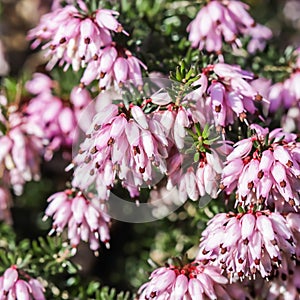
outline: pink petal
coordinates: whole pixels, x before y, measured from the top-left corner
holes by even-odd
[[[124,116],[120,115],[121,116],[116,117],[112,123],[110,134],[111,137],[115,139],[119,138],[124,131],[126,126],[127,122],[126,118]]]
[[[99,68],[101,72],[106,73],[107,73],[111,70],[113,65],[117,58],[117,51],[114,47],[110,46],[106,47],[105,47],[100,57],[100,64]]]
[[[227,157],[227,161],[229,161],[238,158],[243,158],[248,155],[252,148],[252,142],[251,138],[247,138],[249,139],[244,139],[238,142],[233,146],[235,147],[234,149]]]
[[[275,239],[274,231],[272,225],[272,223],[268,217],[264,215],[261,215],[257,217],[257,219],[256,226],[264,238],[265,239],[272,241]]]
[[[86,201],[82,196],[78,195],[72,200],[72,202],[71,207],[73,215],[73,217],[75,220],[77,224],[81,224],[83,220],[84,216],[84,213],[87,207],[87,205]]]
[[[118,57],[115,62],[113,68],[115,76],[116,79],[118,83],[124,83],[127,79],[129,67],[128,68],[128,63],[126,59],[122,57]]]
[[[127,124],[125,130],[126,136],[128,141],[131,147],[132,146],[136,146],[139,144],[140,134],[140,130],[137,124],[132,120],[130,120]]]
[[[256,219],[253,215],[252,213],[247,213],[249,214],[245,214],[241,219],[241,235],[243,240],[247,239],[248,238],[252,235],[254,228],[254,227],[256,223]]]
[[[191,278],[189,281],[188,288],[189,294],[190,294],[192,299],[202,300],[203,298],[203,289],[202,284],[199,280],[195,278]]]
[[[18,280],[15,285],[16,293],[16,299],[29,300],[31,299],[30,295],[31,289],[30,285],[26,282],[23,280]]]
[[[174,297],[174,300],[181,300],[184,296],[188,288],[188,279],[185,275],[181,274],[177,276],[175,283],[174,288],[172,292],[172,297]]]
[[[259,169],[263,171],[266,174],[264,175],[268,175],[272,165],[273,164],[275,160],[274,159],[273,154],[271,150],[265,150],[267,151],[263,151],[261,158],[260,165],[259,164]]]
[[[131,113],[133,117],[134,120],[144,129],[148,129],[149,126],[148,125],[147,119],[144,113],[140,107],[135,105],[131,109]]]
[[[17,270],[13,267],[10,267],[4,272],[3,277],[3,290],[7,292],[8,291],[11,289],[17,280],[18,278],[18,274]]]

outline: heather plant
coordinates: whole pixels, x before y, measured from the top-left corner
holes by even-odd
[[[38,18],[25,33],[28,46],[26,62],[17,68],[9,57],[9,43],[0,40],[0,276],[0,299],[39,300],[47,299],[144,300],[255,299],[300,299],[300,205],[299,201],[300,183],[299,103],[300,99],[300,48],[294,38],[284,43],[287,33],[282,12],[287,16],[293,1],[273,1],[273,9],[265,10],[268,4],[257,1],[220,0],[198,1],[145,0],[141,1],[54,0],[39,3]],[[3,18],[9,8],[5,2],[0,8]]]

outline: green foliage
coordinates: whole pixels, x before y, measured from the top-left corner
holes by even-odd
[[[90,300],[130,300],[130,292],[117,292],[116,289],[103,286],[98,281],[91,281],[88,283],[82,282],[78,274],[80,267],[72,262],[72,258],[74,253],[71,247],[63,241],[62,237],[40,237],[36,240],[31,241],[28,239],[21,240],[18,244],[15,240],[16,237],[11,227],[5,224],[0,224],[1,237],[0,242],[0,276],[8,268],[14,265],[25,274],[37,278],[38,276],[46,287],[46,295],[47,299],[67,299]]]
[[[244,55],[232,55],[231,50],[227,49],[228,52],[224,52],[226,62],[234,64],[239,64],[243,69],[247,69],[253,71],[257,76],[272,79],[273,82],[280,82],[286,79],[293,71],[295,63],[295,56],[294,52],[295,48],[289,45],[284,51],[273,45],[269,45],[266,50],[258,55],[251,55],[247,52],[244,53]]]
[[[52,77],[57,83],[53,91],[54,94],[64,100],[69,100],[70,94],[72,90],[75,86],[78,86],[80,82],[80,78],[82,77],[83,71],[82,69],[77,72],[74,72],[71,67],[67,70],[65,71],[60,67],[56,67],[50,72]]]
[[[129,32],[130,36],[126,42],[127,46],[132,50],[145,62],[147,62],[148,71],[159,71],[165,74],[175,67],[181,58],[188,50],[190,44],[187,40],[186,28],[191,19],[197,14],[197,7],[192,3],[187,3],[186,1],[152,0],[140,1],[118,1],[111,7],[120,12],[120,22],[124,24],[124,28]],[[124,42],[124,38],[118,35],[116,35],[118,42]]]
[[[78,295],[75,299],[81,300],[85,299],[90,300],[127,300],[131,299],[130,297],[130,293],[128,292],[117,292],[116,289],[107,287],[106,286],[102,287],[99,282],[90,282],[87,287],[81,286],[80,286]]]

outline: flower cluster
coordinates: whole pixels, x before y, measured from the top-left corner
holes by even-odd
[[[179,198],[183,204],[188,198],[195,201],[208,194],[212,198],[216,198],[219,190],[219,181],[223,166],[220,153],[213,149],[209,149],[208,152],[195,150],[195,152],[199,154],[199,160],[195,162],[193,157],[177,152],[167,159],[168,175],[168,180],[167,187],[170,191],[173,187],[178,187],[179,191]]]
[[[232,280],[237,276],[241,278],[253,276],[258,272],[263,278],[271,275],[274,270],[281,266],[281,270],[293,263],[292,259],[295,255],[295,239],[292,231],[289,227],[287,221],[280,213],[272,212],[268,210],[262,211],[255,211],[252,209],[244,213],[222,213],[218,214],[208,222],[208,227],[202,232],[202,239],[197,259],[204,259],[213,260],[215,264],[224,269]]]
[[[209,65],[203,69],[199,79],[193,84],[197,87],[199,85],[201,86],[187,95],[185,100],[195,102],[196,104],[193,114],[195,119],[201,123],[204,119],[208,123],[214,121],[215,126],[225,127],[234,123],[237,118],[242,121],[246,120],[247,116],[254,115],[257,111],[256,104],[268,101],[250,84],[255,77],[252,73],[241,69],[239,66],[235,66],[223,63],[218,63],[214,65]]]
[[[141,66],[146,68],[144,64],[130,53],[131,52],[117,45],[113,41],[111,32],[119,33],[120,32],[127,34],[116,18],[118,14],[116,11],[100,8],[90,13],[86,5],[83,1],[77,1],[77,5],[69,4],[63,7],[57,7],[51,12],[42,16],[40,24],[29,32],[28,38],[34,41],[31,47],[36,48],[42,41],[49,41],[42,48],[48,50],[47,54],[52,56],[47,66],[50,71],[57,63],[61,66],[65,64],[65,70],[71,65],[74,71],[78,71],[82,67],[87,67],[81,79],[81,86],[89,85],[95,79],[99,80],[99,87],[104,88],[109,87],[111,83],[121,84],[128,80],[132,81],[136,85],[141,85],[142,81],[141,70]]]
[[[179,198],[182,203],[189,198],[195,201],[207,194],[216,199],[219,184],[218,179],[222,169],[222,163],[219,154],[214,149],[210,149],[209,135],[208,127],[204,127],[202,132],[199,124],[192,121],[193,117],[190,109],[183,106],[177,106],[173,103],[167,102],[167,110],[158,110],[152,115],[162,126],[171,146],[169,147],[168,156],[166,159],[167,167],[167,174],[168,178],[167,189],[170,190],[177,187],[179,190]],[[188,136],[187,129],[190,129],[194,139],[192,146],[193,152],[200,156],[197,159],[193,156],[183,153],[190,145],[188,145]],[[156,104],[160,103],[154,97],[150,100]],[[172,101],[169,97],[168,101]],[[204,132],[204,136],[200,135]]]
[[[114,186],[116,178],[119,178],[123,185],[129,192],[131,197],[133,198],[139,195],[139,189],[144,182],[150,184],[155,178],[155,173],[153,169],[153,164],[162,174],[166,173],[166,162],[168,141],[160,123],[146,115],[140,107],[136,105],[132,105],[127,109],[122,103],[118,105],[112,104],[105,107],[99,112],[95,116],[88,132],[85,140],[80,147],[79,153],[73,160],[76,166],[72,185],[81,189],[87,189],[91,184],[95,184],[97,194],[100,199],[108,199],[110,193],[110,189]]]
[[[0,277],[0,298],[3,299],[12,299],[12,300],[16,299],[41,300],[45,300],[44,292],[44,288],[42,284],[38,280],[34,278],[30,278],[26,273],[19,269],[14,265],[4,271],[6,272]]]
[[[60,235],[66,227],[68,230],[68,238],[72,247],[76,250],[81,240],[89,243],[91,248],[97,255],[97,251],[100,246],[99,239],[109,247],[109,241],[110,237],[109,232],[109,225],[110,219],[106,212],[105,204],[100,203],[94,196],[90,194],[86,196],[80,191],[73,189],[69,189],[54,194],[48,198],[49,204],[45,211],[44,221],[49,217],[53,217],[52,229],[49,234],[56,232]]]
[[[268,93],[268,97],[270,102],[268,109],[270,116],[273,116],[278,110],[282,110],[286,112],[283,116],[281,120],[281,126],[287,131],[294,131],[300,129],[299,115],[300,117],[300,91],[299,87],[300,75],[300,49],[295,50],[296,61],[290,74],[289,77],[282,82],[278,82],[270,86]]]
[[[222,285],[227,284],[227,279],[221,275],[220,269],[214,266],[206,265],[200,261],[195,261],[183,266],[168,265],[157,269],[153,271],[150,277],[150,281],[141,286],[138,299],[142,300],[153,299],[189,299],[193,300],[209,298],[210,299],[221,299],[220,296],[225,299],[225,295],[229,297]]]
[[[245,3],[238,1],[218,0],[214,0],[208,2],[199,12],[194,20],[188,25],[187,30],[189,33],[189,39],[195,49],[197,47],[201,50],[205,49],[209,52],[215,52],[220,53],[222,50],[223,40],[227,43],[235,47],[243,47],[239,37],[249,36],[251,39],[248,46],[248,51],[251,53],[264,49],[266,41],[272,37],[272,33],[270,29],[260,24],[256,24],[254,20],[247,11],[249,8]]]
[[[44,144],[43,133],[40,127],[29,123],[24,111],[20,110],[16,105],[12,105],[8,106],[7,100],[4,96],[0,96],[0,121],[3,129],[0,133],[0,142],[1,146],[0,155],[0,162],[2,177],[4,181],[8,186],[12,186],[15,194],[19,195],[22,193],[25,182],[33,180],[39,180],[40,176],[40,156],[43,151]],[[7,105],[5,109],[3,107]]]
[[[138,86],[142,86],[142,75],[141,66],[146,70],[146,66],[138,59],[134,56],[132,54],[129,50],[118,47],[115,43],[111,43],[111,45],[104,48],[99,54],[98,58],[88,63],[88,64],[81,79],[80,86],[83,87],[90,84],[95,79],[99,80],[99,85],[100,89],[104,89],[108,87],[113,83],[115,83],[115,87],[121,86],[128,81],[128,82]]]
[[[236,190],[237,200],[241,206],[251,204],[253,198],[260,204],[266,202],[269,206],[273,201],[277,208],[281,207],[284,201],[288,202],[292,206],[299,206],[299,177],[300,173],[299,164],[299,144],[296,140],[296,135],[282,132],[281,128],[269,132],[269,130],[253,124],[249,127],[255,131],[252,136],[246,139],[241,140],[234,145],[234,149],[227,158],[225,163],[226,165],[222,173],[221,188],[229,195]]]
[[[297,72],[292,73],[290,77],[283,82],[279,82],[275,84],[270,87],[269,95],[268,96],[270,101],[270,105],[269,109],[270,113],[274,113],[275,112],[281,107],[288,109],[297,104],[297,106],[300,99],[300,92],[298,87],[298,83],[300,79],[300,71],[295,71]]]
[[[31,99],[27,105],[25,110],[27,115],[28,123],[41,128],[43,133],[43,137],[47,142],[45,157],[48,160],[52,158],[53,152],[61,148],[65,148],[70,149],[72,145],[77,139],[78,132],[77,123],[81,113],[82,109],[86,107],[92,100],[88,90],[79,90],[78,88],[74,87],[70,95],[70,99],[64,100],[59,97],[54,95],[54,91],[57,85],[49,76],[41,73],[35,73],[32,80],[28,81],[26,85],[27,90],[32,94],[36,96]]]

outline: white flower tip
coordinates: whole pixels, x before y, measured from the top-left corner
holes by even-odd
[[[75,167],[74,163],[72,163],[68,165],[65,169],[66,172],[68,172],[74,168]]]
[[[77,252],[77,248],[75,247],[73,247],[71,251],[71,255],[74,256],[75,256]]]
[[[128,32],[124,30],[122,30],[122,33],[126,35],[126,36],[130,36]]]
[[[50,236],[54,234],[56,230],[54,229],[56,228],[52,228],[48,234]]]

